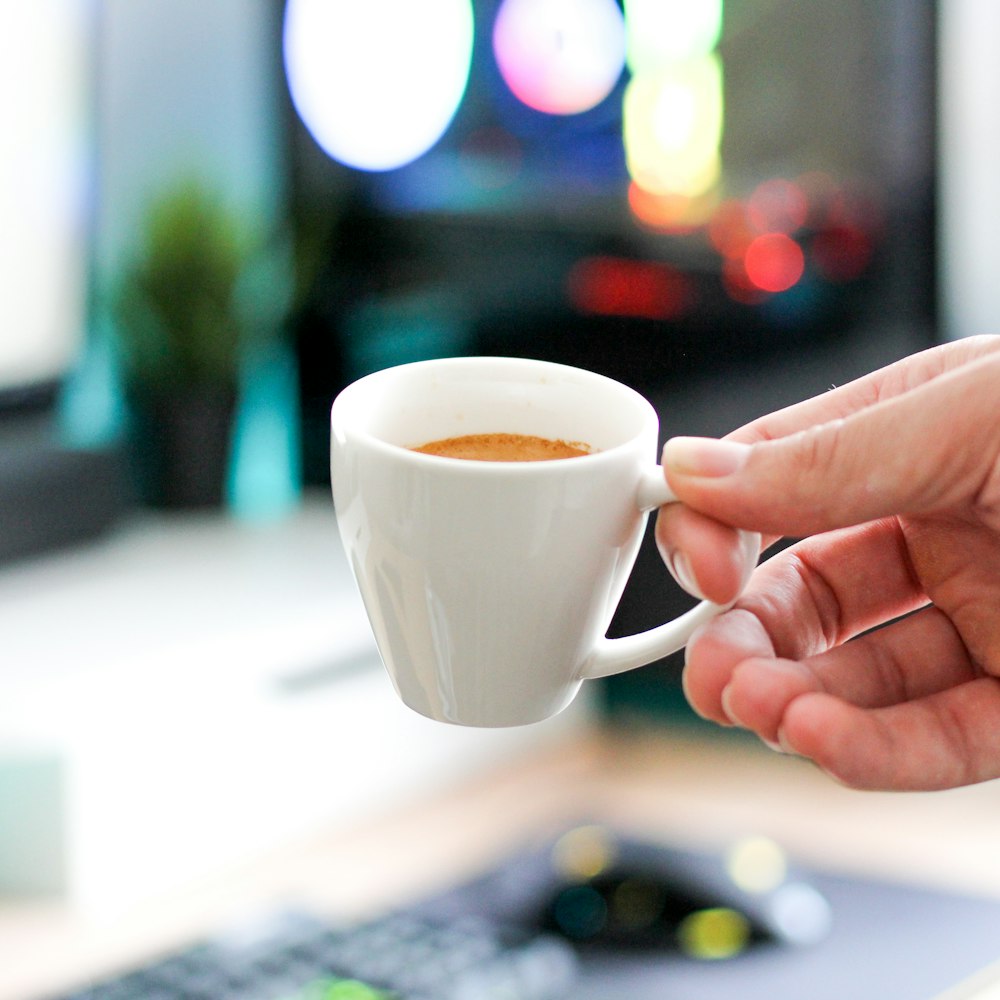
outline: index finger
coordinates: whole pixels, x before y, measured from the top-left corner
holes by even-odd
[[[760,417],[726,435],[726,439],[748,443],[776,439],[819,424],[845,417],[877,402],[898,396],[947,372],[977,359],[1000,351],[1000,336],[978,336],[937,346],[898,361],[827,392]]]

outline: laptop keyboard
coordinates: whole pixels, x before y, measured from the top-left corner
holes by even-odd
[[[555,1000],[568,996],[576,974],[573,951],[558,939],[498,928],[479,918],[440,919],[404,911],[352,928],[337,928],[306,914],[282,914],[201,942],[143,966],[52,1000]]]

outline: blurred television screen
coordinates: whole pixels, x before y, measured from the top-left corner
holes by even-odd
[[[342,383],[388,364],[445,354],[494,353],[538,356],[600,370],[649,392],[670,372],[841,338],[881,317],[910,322],[926,331],[934,311],[935,14],[932,2],[781,4],[766,0],[439,0],[418,4],[322,5],[313,0],[289,0],[282,17],[293,220],[311,282],[297,321],[306,424],[322,439],[330,396]],[[326,477],[322,444],[306,467],[319,479]]]

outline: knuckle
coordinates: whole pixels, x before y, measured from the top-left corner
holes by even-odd
[[[841,418],[809,428],[801,432],[798,444],[800,452],[800,466],[805,473],[819,475],[829,472],[838,462],[840,455],[844,420]]]

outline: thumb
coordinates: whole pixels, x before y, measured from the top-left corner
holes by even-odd
[[[982,502],[992,483],[1000,501],[1000,414],[995,402],[1000,376],[1000,357],[989,357],[954,370],[890,398],[879,400],[838,419],[803,428],[775,439],[744,443],[733,440],[681,437],[670,439],[663,450],[663,465],[670,486],[684,504],[728,524],[777,535],[803,535],[896,514],[928,512],[958,506],[975,498]]]

